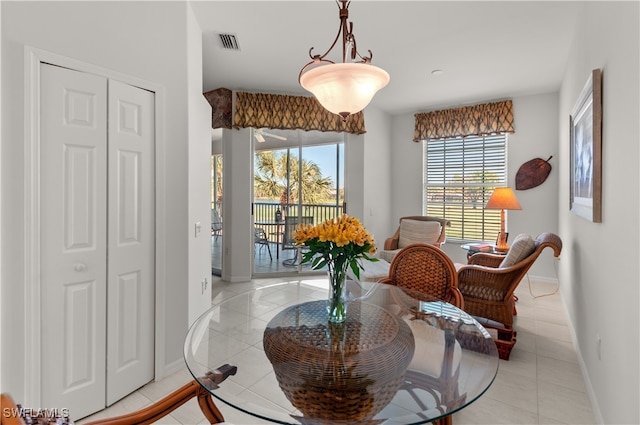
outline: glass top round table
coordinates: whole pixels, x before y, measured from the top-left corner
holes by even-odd
[[[328,278],[289,281],[272,284],[227,298],[207,311],[192,324],[185,340],[184,353],[188,369],[198,383],[215,398],[239,410],[269,422],[286,424],[421,424],[436,421],[450,422],[451,414],[473,402],[489,388],[497,373],[499,362],[497,349],[490,335],[474,318],[450,304],[413,291],[386,284],[372,283],[366,287],[348,280],[348,290],[352,300],[348,304],[346,321],[339,325],[327,321]]]

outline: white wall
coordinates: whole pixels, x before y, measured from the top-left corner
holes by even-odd
[[[508,230],[510,234],[510,240],[520,233],[527,233],[534,237],[544,232],[559,233],[558,218],[558,199],[557,195],[559,178],[560,160],[558,149],[558,93],[513,98],[514,113],[516,132],[508,136],[508,185],[515,189],[515,177],[518,170],[523,163],[535,158],[546,160],[552,155],[550,162],[552,169],[550,174],[544,183],[532,189],[515,191],[517,197],[523,209],[519,211],[508,211]],[[530,270],[529,275],[557,280],[557,267],[551,249],[545,249]]]
[[[2,68],[0,65],[0,135],[2,135],[2,92]],[[2,31],[2,7],[0,7],[0,59],[2,56],[2,42],[3,38]],[[0,314],[0,341],[7,341],[3,332],[3,325],[2,314]],[[0,189],[2,186],[2,154],[1,143],[0,146]],[[2,294],[3,290],[1,282],[2,282],[0,274],[0,307],[1,309],[3,304],[2,299]],[[3,257],[2,254],[2,245],[0,242],[0,270],[2,270]],[[2,213],[3,205],[2,198],[0,195],[0,223],[2,223]],[[0,374],[0,393],[4,392],[3,387],[4,385],[1,373]],[[1,372],[2,360],[3,356],[0,348],[0,372]],[[0,226],[0,240],[3,240],[2,226]]]
[[[222,240],[223,255],[222,260],[222,279],[231,282],[243,282],[251,279],[253,251],[253,219],[251,212],[253,179],[253,147],[251,141],[251,128],[243,128],[238,130],[222,129],[222,136],[224,163],[223,172],[224,197],[223,202],[223,227],[224,236]]]
[[[187,53],[188,91],[188,161],[189,213],[188,290],[189,295],[188,308],[188,324],[192,323],[211,306],[211,202],[210,198],[211,188],[211,106],[203,95],[202,80],[202,31],[190,7],[187,11]]]
[[[390,143],[393,147],[390,152],[391,174],[391,200],[390,205],[391,209],[390,216],[391,220],[388,224],[387,234],[391,236],[397,228],[399,218],[408,215],[422,215],[423,151],[422,144],[413,142],[415,123],[414,113],[396,116],[392,117]]]
[[[515,175],[522,163],[537,157],[546,159],[551,155],[552,172],[546,181],[538,187],[524,191],[515,191],[523,210],[511,211],[507,212],[508,230],[512,237],[520,233],[528,233],[534,237],[543,232],[558,233],[558,201],[557,197],[559,169],[558,144],[557,93],[513,98],[515,133],[508,136],[507,158],[508,176],[508,184],[515,189]],[[422,215],[423,151],[422,143],[412,142],[415,124],[415,113],[392,117],[391,159],[391,220],[386,231],[390,236],[398,226],[398,219],[405,215]],[[557,276],[553,256],[549,249],[545,251],[531,269],[531,276],[538,278],[556,280]],[[466,251],[462,250],[457,243],[447,242],[442,248],[455,262],[466,263]]]
[[[363,195],[363,208],[359,217],[366,228],[374,237],[378,250],[382,248],[385,239],[389,236],[386,232],[390,218],[391,192],[391,165],[389,161],[391,151],[394,147],[391,138],[391,117],[373,106],[368,106],[364,111],[366,132],[363,137],[362,174],[362,186],[353,188],[353,190],[360,191]],[[347,157],[347,162],[345,166],[347,170],[353,167],[353,158]]]
[[[365,204],[364,184],[365,154],[365,139],[366,135],[345,134],[345,169],[344,173],[345,183],[345,201],[347,205],[347,214],[358,218],[362,220],[364,214]]]
[[[591,393],[595,397],[594,410],[603,423],[640,423],[639,404],[640,397],[639,346],[639,272],[638,249],[639,173],[638,168],[640,131],[639,80],[639,2],[586,2],[575,36],[559,96],[560,181],[559,200],[559,225],[565,248],[560,266],[561,290],[573,328]],[[591,72],[595,67],[603,70],[603,200],[602,223],[592,223],[570,212],[568,208],[569,190],[569,138],[568,119],[575,102]],[[597,336],[603,341],[601,359],[597,354]]]
[[[158,229],[158,240],[170,241],[159,260],[158,271],[166,285],[158,289],[163,293],[166,304],[160,307],[165,310],[166,330],[159,338],[164,340],[163,362],[155,368],[161,370],[182,364],[182,346],[187,327],[187,303],[189,214],[188,160],[187,95],[190,88],[187,84],[186,27],[186,3],[178,2],[2,2],[2,123],[1,157],[2,184],[0,188],[2,203],[0,230],[2,234],[1,247],[2,328],[3,341],[11,340],[11,344],[2,344],[2,360],[1,371],[3,388],[28,405],[23,380],[25,371],[24,332],[23,315],[34,307],[25,296],[23,283],[25,278],[24,227],[25,157],[24,108],[25,88],[24,49],[29,46],[157,84],[166,91],[166,109],[160,112],[164,137],[157,148],[163,150],[168,163],[156,165],[167,170],[161,183],[167,189],[158,195],[159,214],[165,227]]]

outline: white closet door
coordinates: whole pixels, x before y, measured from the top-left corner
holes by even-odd
[[[155,262],[154,183],[154,93],[115,81],[109,80],[109,124],[108,235],[108,263],[107,394],[107,406],[111,404],[153,379],[154,375],[154,326]]]
[[[41,232],[42,332],[42,401],[44,406],[68,408],[72,418],[81,418],[104,408],[152,380],[154,376],[155,225],[154,190],[155,99],[153,93],[101,77],[43,63],[41,67]]]
[[[42,406],[69,408],[73,417],[81,417],[103,408],[105,399],[106,307],[107,164],[106,160],[107,134],[107,80],[101,77],[43,64],[41,68],[41,222],[42,342]]]

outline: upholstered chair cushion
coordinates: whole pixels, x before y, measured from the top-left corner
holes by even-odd
[[[400,224],[400,227],[398,243],[398,248],[402,248],[415,243],[423,243],[434,244],[437,242],[441,232],[441,226],[439,222],[433,221],[426,221],[407,219],[403,219]]]
[[[400,249],[396,249],[394,250],[384,250],[380,251],[379,256],[380,259],[390,263],[398,252],[400,251]]]
[[[519,234],[516,238],[504,259],[500,264],[500,268],[510,267],[516,264],[532,254],[535,249],[535,242],[528,234]]]

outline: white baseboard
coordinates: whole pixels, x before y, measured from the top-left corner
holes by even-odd
[[[161,372],[163,374],[160,376],[156,375],[154,379],[156,382],[180,370],[185,368],[186,366],[185,362],[183,358],[180,358],[170,363],[165,365]]]
[[[603,419],[592,384],[589,377],[588,371],[581,352],[573,325],[567,313],[567,322],[573,345],[575,349],[579,365],[584,381],[588,396],[590,400],[595,420],[597,424],[604,424]],[[565,312],[568,312],[568,310],[563,298],[561,296],[561,300]]]

